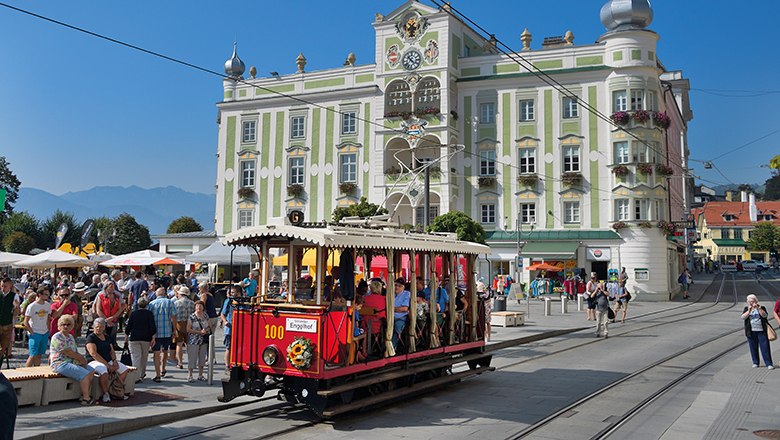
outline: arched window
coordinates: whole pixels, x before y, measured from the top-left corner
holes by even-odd
[[[387,87],[385,93],[385,117],[400,116],[405,113],[412,113],[412,94],[409,86],[407,82],[402,80],[397,80],[390,83]]]
[[[421,80],[414,95],[414,113],[419,116],[427,114],[436,114],[440,113],[440,105],[441,101],[440,94],[440,83],[438,79],[433,77],[427,77]]]

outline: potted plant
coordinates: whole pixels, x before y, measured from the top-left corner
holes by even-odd
[[[642,123],[642,124],[650,120],[651,116],[649,112],[645,110],[638,110],[634,112],[632,116],[634,120],[638,123]]]
[[[653,170],[653,165],[649,163],[640,163],[638,164],[637,165],[637,171],[644,175],[648,175],[652,174]]]
[[[630,226],[626,223],[621,221],[619,221],[612,224],[612,228],[617,231],[621,230],[622,229],[627,228]]]
[[[244,198],[244,199],[251,198],[254,194],[254,189],[250,187],[240,187],[237,192],[239,197]]]
[[[667,165],[661,164],[657,164],[655,169],[658,174],[665,177],[670,176],[674,173],[674,172],[673,168]]]
[[[537,174],[533,173],[535,174],[522,174],[518,176],[517,180],[519,184],[523,186],[530,187],[536,184],[537,184],[538,180],[539,180]]]
[[[288,196],[298,198],[300,198],[304,191],[304,189],[303,185],[299,184],[290,184],[287,188],[287,192]]]
[[[386,118],[394,118],[398,117],[403,119],[405,120],[410,118],[414,114],[410,111],[389,111],[384,114],[385,119]]]
[[[666,221],[662,220],[657,223],[657,227],[663,231],[665,235],[671,235],[675,232],[676,228],[674,224]]]
[[[621,178],[627,176],[629,173],[629,168],[623,165],[618,165],[612,169],[612,172],[616,177]]]
[[[495,183],[495,177],[491,176],[479,176],[478,181],[478,182],[479,187],[489,187],[494,185]]]
[[[626,125],[630,121],[630,117],[629,113],[622,111],[615,111],[610,117],[611,120],[616,124],[622,126]]]
[[[352,182],[343,182],[339,184],[339,186],[340,191],[344,194],[351,195],[355,193],[358,187],[356,183]]]
[[[640,228],[647,229],[652,228],[652,224],[648,221],[641,221],[643,222],[639,222],[638,225]]]
[[[422,107],[415,109],[414,114],[414,115],[418,117],[422,117],[432,115],[436,115],[440,114],[440,109],[437,107]]]
[[[566,172],[562,174],[561,179],[562,183],[569,186],[572,186],[580,184],[582,180],[582,176],[580,173],[572,172]]]
[[[663,129],[665,129],[669,127],[671,123],[670,117],[664,112],[654,112],[653,115],[653,120],[655,125]]]

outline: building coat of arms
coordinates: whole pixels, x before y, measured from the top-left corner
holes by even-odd
[[[436,40],[429,40],[426,45],[426,48],[424,52],[424,56],[426,63],[431,64],[435,62],[439,55],[439,49],[438,44]]]
[[[429,24],[427,19],[414,12],[410,12],[404,16],[396,25],[396,32],[406,42],[419,40],[419,38],[423,35]]]
[[[397,67],[400,61],[400,51],[399,46],[394,44],[390,46],[387,50],[386,55],[386,61],[389,67],[393,68]]]
[[[401,127],[400,127],[403,132],[403,137],[408,141],[410,145],[414,148],[421,137],[422,138],[425,134],[427,121],[415,118],[411,118],[413,119],[402,121],[401,123]]]

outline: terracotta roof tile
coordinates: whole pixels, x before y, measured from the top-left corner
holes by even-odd
[[[708,227],[737,226],[750,226],[764,221],[760,217],[767,214],[772,214],[774,218],[770,221],[780,227],[780,201],[762,202],[756,202],[759,219],[756,223],[750,222],[748,202],[736,202],[718,201],[716,202],[707,202],[702,209]],[[728,221],[724,219],[724,215],[730,215],[734,218]]]

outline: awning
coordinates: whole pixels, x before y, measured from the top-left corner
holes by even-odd
[[[541,258],[547,260],[567,260],[576,259],[576,252],[580,244],[578,241],[550,241],[546,242],[527,242],[522,250],[522,256],[526,258]]]
[[[513,261],[517,255],[517,252],[499,252],[493,249],[493,252],[488,255],[488,259],[492,261]]]
[[[744,247],[748,244],[744,240],[740,239],[713,239],[713,242],[718,246],[740,247]]]

